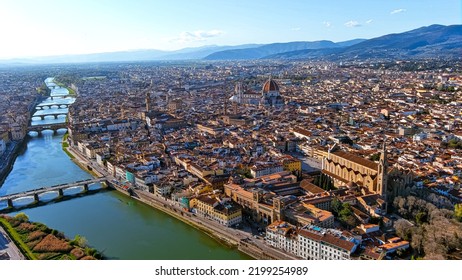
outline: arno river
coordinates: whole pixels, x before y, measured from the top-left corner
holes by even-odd
[[[103,252],[106,257],[110,259],[250,259],[247,256],[218,242],[205,234],[163,213],[115,191],[108,191],[50,204],[40,207],[22,210],[29,216],[31,220],[41,222],[64,233],[71,238],[78,234],[84,236],[90,245]],[[29,138],[26,147],[17,158],[11,171],[0,189],[0,196],[32,189],[91,178],[91,176],[74,164],[62,150],[61,145],[63,130],[53,136],[51,132],[44,131],[43,136]],[[73,98],[60,98],[59,95],[67,94],[67,90],[57,87],[52,92],[53,100],[46,100],[41,104],[49,104],[53,102],[72,103]],[[63,117],[56,119],[51,115],[42,120],[38,117],[33,118],[32,125],[65,121]],[[61,113],[62,109],[54,107],[47,109],[51,113]],[[48,85],[53,85],[51,79],[47,79]],[[14,204],[27,203],[16,200]],[[6,205],[0,205],[1,209]]]

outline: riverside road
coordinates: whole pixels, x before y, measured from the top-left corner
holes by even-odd
[[[285,253],[270,246],[265,243],[264,240],[254,236],[251,231],[235,229],[235,228],[226,227],[214,221],[186,211],[176,202],[154,194],[134,189],[134,193],[133,198],[169,214],[187,223],[191,224],[208,232],[213,234],[214,236],[231,244],[238,245],[242,240],[259,248],[259,251],[264,253],[274,259],[285,259],[283,260],[297,259],[296,257]],[[115,182],[116,178],[111,175],[103,168],[93,161],[92,161],[81,155],[79,151],[72,147],[68,147],[67,150],[75,156],[74,161],[83,167],[90,166],[97,175],[106,177],[111,182]],[[119,188],[117,188],[123,192],[127,192]]]

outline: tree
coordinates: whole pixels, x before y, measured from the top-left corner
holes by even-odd
[[[335,188],[334,185],[333,181],[329,176],[328,181],[328,188],[327,190],[329,191]]]
[[[457,220],[462,222],[462,204],[456,204],[454,207],[454,216]]]
[[[394,199],[393,205],[396,210],[400,215],[407,216],[408,212],[405,206],[406,206],[406,199],[400,196],[399,196]]]
[[[394,223],[394,227],[397,235],[404,240],[410,240],[412,235],[412,226],[409,222],[404,219],[399,219]]]
[[[352,228],[356,226],[357,224],[356,219],[351,215],[347,216],[346,215],[343,219],[343,221],[348,227]]]
[[[316,176],[313,181],[313,183],[314,185],[319,186],[320,178],[320,176]]]
[[[334,216],[338,216],[339,213],[342,209],[342,204],[338,198],[336,197],[332,199],[331,205],[331,209],[334,215]]]
[[[457,149],[462,149],[462,141],[455,139],[451,139],[448,143],[448,147],[450,148]]]
[[[416,223],[420,224],[424,224],[422,223],[427,222],[427,213],[422,211],[420,212],[416,215],[415,221],[416,219]]]
[[[315,178],[316,179],[312,182],[316,185],[323,189],[328,191],[334,189],[334,185],[332,180],[329,176],[325,174],[322,174]]]
[[[371,155],[369,159],[372,161],[379,161],[380,157],[380,153],[376,153],[372,155]]]
[[[343,203],[342,205],[342,209],[339,213],[339,216],[347,216],[352,214],[352,212],[350,204],[346,203]]]
[[[349,227],[353,227],[356,226],[356,220],[353,215],[353,210],[352,212],[350,204],[346,203],[342,203],[342,208],[338,214],[340,222]]]
[[[18,221],[23,222],[28,222],[29,220],[29,218],[25,213],[21,212],[22,213],[18,213],[15,217]]]
[[[80,235],[76,235],[74,239],[74,240],[71,241],[71,245],[76,245],[83,248],[87,247],[88,243],[87,239],[83,236]]]
[[[413,227],[411,233],[412,233],[411,242],[411,247],[416,251],[418,255],[423,255],[423,249],[424,235],[423,228],[421,227]]]

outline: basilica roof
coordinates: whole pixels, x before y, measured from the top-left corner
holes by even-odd
[[[266,93],[272,91],[279,91],[279,87],[277,83],[273,80],[271,78],[267,80],[263,86],[263,90],[262,88],[263,93]]]

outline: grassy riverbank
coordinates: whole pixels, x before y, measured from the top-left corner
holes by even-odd
[[[71,153],[69,152],[67,148],[69,147],[69,145],[67,140],[69,135],[67,134],[69,133],[65,133],[62,139],[62,148],[65,153],[73,160],[75,159],[75,156]]]
[[[72,241],[65,237],[64,234],[56,230],[48,228],[46,225],[35,222],[30,222],[28,217],[24,213],[20,213],[13,217],[4,215],[0,216],[0,223],[5,230],[27,259],[36,260],[89,260],[102,259],[103,255],[95,249],[87,246],[85,238],[77,235]]]
[[[0,224],[8,234],[11,239],[16,245],[20,250],[23,255],[28,259],[31,260],[35,260],[37,259],[33,252],[30,249],[24,242],[20,235],[6,218],[2,216],[0,216]]]

